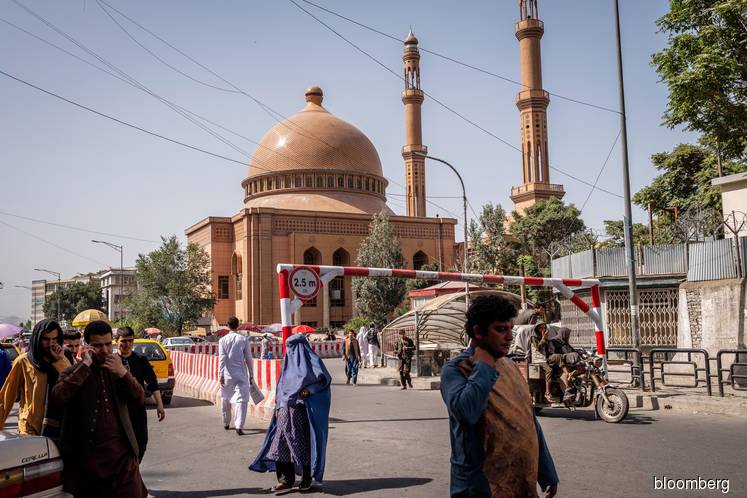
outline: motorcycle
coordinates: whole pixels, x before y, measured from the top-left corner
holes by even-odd
[[[587,351],[577,350],[580,360],[572,371],[570,382],[572,395],[566,397],[558,380],[553,379],[550,392],[554,397],[563,398],[561,402],[556,403],[548,401],[545,397],[545,377],[542,363],[532,363],[531,352],[529,357],[512,357],[517,364],[527,380],[535,407],[535,413],[539,413],[543,408],[556,407],[563,407],[573,410],[584,407],[594,406],[596,416],[609,423],[617,423],[621,421],[627,416],[629,409],[629,401],[624,391],[609,384],[606,373],[604,357]]]

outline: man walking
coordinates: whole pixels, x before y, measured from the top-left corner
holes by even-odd
[[[410,374],[411,370],[411,363],[415,350],[415,345],[412,339],[408,338],[404,330],[399,330],[399,340],[398,338],[395,348],[395,354],[399,361],[398,369],[399,369],[401,385],[402,385],[401,389],[405,391],[408,387],[413,388]]]
[[[46,319],[37,323],[32,332],[28,352],[20,355],[14,362],[11,370],[0,392],[0,428],[1,430],[16,400],[20,397],[18,416],[18,433],[24,435],[41,435],[49,393],[60,373],[73,363],[65,356],[62,345],[63,341],[63,333],[59,324],[53,320]]]
[[[112,353],[112,330],[110,325],[103,321],[94,321],[87,325],[84,331],[85,346],[82,351],[82,360],[60,374],[59,382],[52,388],[52,397],[64,410],[61,437],[61,451],[65,469],[64,490],[78,498],[146,498],[147,492],[139,471],[138,462],[139,448],[130,416],[130,406],[141,407],[144,402],[144,391],[138,382],[125,367],[119,355]]]
[[[252,373],[252,362],[251,345],[246,337],[238,333],[239,321],[237,317],[230,317],[228,321],[230,332],[219,340],[218,348],[219,362],[219,378],[221,389],[223,422],[225,431],[229,429],[231,417],[231,408],[232,402],[236,404],[235,411],[234,426],[237,434],[240,436],[244,435],[243,428],[247,414],[247,406],[250,396],[250,385]]]
[[[146,398],[152,395],[156,403],[156,410],[159,423],[165,419],[165,411],[156,375],[150,363],[147,358],[134,351],[134,330],[129,327],[118,328],[117,342],[119,355],[125,367],[135,378],[144,390]],[[137,440],[139,449],[138,460],[142,461],[148,441],[147,413],[144,404],[140,406],[130,405],[130,416]]]
[[[516,315],[516,310],[508,300],[499,295],[486,295],[475,298],[467,311],[466,332],[472,341],[467,349],[444,367],[441,374],[441,393],[449,414],[451,449],[451,475],[450,496],[475,498],[502,497],[537,497],[537,483],[550,498],[557,493],[558,476],[538,422],[534,416],[532,400],[525,380],[513,361],[506,357],[512,341],[512,320]]]
[[[348,330],[343,346],[343,359],[345,363],[345,371],[347,379],[347,384],[350,384],[352,379],[353,385],[357,386],[357,379],[358,371],[361,360],[361,352],[353,330]]]
[[[359,331],[356,337],[361,355],[361,368],[368,368],[368,351],[369,353],[367,336],[368,334],[368,329],[365,325],[360,327]]]
[[[368,329],[366,337],[368,349],[369,363],[374,369],[378,366],[380,346],[379,337],[379,332],[375,325],[371,325]]]

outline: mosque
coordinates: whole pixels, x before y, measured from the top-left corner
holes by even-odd
[[[334,265],[354,265],[360,242],[367,236],[372,215],[386,211],[400,241],[407,268],[417,269],[428,263],[437,263],[444,271],[455,266],[455,219],[426,216],[425,159],[417,154],[428,153],[422,137],[421,107],[424,97],[421,82],[418,40],[411,32],[404,41],[404,88],[401,96],[405,113],[405,141],[402,151],[405,169],[407,211],[405,216],[396,216],[386,205],[388,181],[384,177],[377,149],[360,129],[324,109],[322,89],[313,85],[305,91],[305,107],[294,115],[277,123],[263,137],[249,163],[248,175],[243,182],[244,207],[232,217],[208,217],[186,229],[188,242],[198,244],[208,252],[211,262],[212,288],[217,300],[210,320],[214,326],[226,323],[229,316],[234,315],[244,322],[267,324],[280,322],[279,293],[275,266],[279,263]],[[519,211],[549,196],[563,197],[562,186],[550,184],[547,157],[546,108],[550,98],[541,87],[539,40],[543,31],[542,22],[536,19],[536,0],[520,0],[522,18],[517,25],[517,37],[520,41],[523,89],[516,100],[521,114],[524,184],[512,190],[512,197]],[[338,277],[294,314],[294,323],[320,327],[339,327],[353,317],[354,305],[350,279]]]

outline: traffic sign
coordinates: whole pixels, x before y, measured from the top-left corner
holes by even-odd
[[[296,268],[290,273],[289,278],[290,286],[296,296],[304,301],[312,299],[317,295],[322,285],[319,275],[309,267],[302,266]]]

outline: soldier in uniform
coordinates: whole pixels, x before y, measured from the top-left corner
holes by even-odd
[[[404,330],[400,330],[399,334],[399,338],[396,343],[395,349],[395,353],[399,361],[399,370],[402,389],[403,390],[407,389],[408,384],[410,388],[413,388],[410,374],[412,358],[415,352],[415,345],[412,339],[408,338]]]

